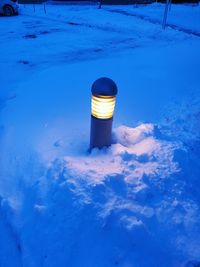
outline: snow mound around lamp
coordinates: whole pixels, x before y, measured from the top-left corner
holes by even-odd
[[[170,142],[156,138],[155,127],[153,124],[142,124],[135,128],[130,128],[125,126],[121,126],[114,131],[114,143],[110,148],[101,150],[97,149],[93,149],[92,153],[88,155],[70,156],[65,156],[63,161],[64,169],[64,175],[68,181],[74,180],[73,184],[79,181],[83,181],[92,186],[105,182],[108,177],[122,177],[126,182],[131,184],[136,183],[146,175],[153,177],[156,176],[160,176],[160,178],[166,178],[180,169],[173,158],[174,152],[179,147],[177,143]]]
[[[198,260],[199,234],[196,230],[199,222],[199,209],[195,202],[185,196],[180,176],[181,168],[176,160],[176,152],[182,149],[180,144],[163,136],[154,124],[142,124],[135,128],[121,126],[114,130],[114,143],[110,148],[101,150],[94,149],[91,154],[86,153],[86,149],[75,155],[68,154],[63,157],[58,157],[46,167],[45,175],[41,177],[33,187],[29,187],[28,199],[31,195],[30,203],[23,206],[21,214],[25,216],[22,234],[23,245],[27,250],[25,254],[34,257],[36,263],[41,262],[45,256],[46,266],[63,266],[70,258],[70,266],[80,266],[84,261],[86,266],[108,267],[121,266],[133,266],[132,263],[142,266],[178,266],[173,263],[186,263],[190,260]],[[37,251],[38,244],[35,240],[35,235],[46,242],[42,251]],[[31,255],[32,251],[38,252]],[[81,143],[86,141],[81,139]],[[52,254],[52,250],[57,253]]]
[[[114,144],[109,148],[100,150],[98,149],[93,149],[91,154],[85,154],[74,156],[65,156],[64,158],[53,161],[49,169],[49,179],[55,181],[72,192],[77,201],[83,205],[92,205],[98,207],[98,215],[103,218],[107,217],[111,211],[120,210],[129,211],[129,215],[123,213],[119,216],[121,221],[130,229],[133,227],[142,223],[141,214],[146,218],[154,216],[155,212],[150,200],[153,194],[156,201],[162,201],[162,192],[165,190],[166,184],[170,184],[174,174],[178,173],[180,170],[178,163],[174,160],[174,152],[180,148],[180,144],[157,138],[157,128],[152,124],[142,124],[135,128],[123,126],[118,127],[114,132]]]

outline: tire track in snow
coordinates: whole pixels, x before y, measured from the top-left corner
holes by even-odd
[[[158,25],[161,25],[161,21],[160,21],[157,19],[151,18],[147,16],[134,13],[131,13],[123,10],[113,9],[109,9],[111,10],[106,10],[109,12],[121,14],[123,15],[135,17],[144,21],[150,22],[150,23]],[[193,35],[197,37],[200,37],[200,32],[198,32],[188,29],[186,29],[180,26],[175,25],[170,23],[171,24],[167,24],[167,27],[172,28],[170,29],[176,30],[180,32],[182,32],[186,34]]]
[[[65,54],[61,53],[58,55],[50,55],[52,56],[48,58],[48,62],[47,60],[41,60],[40,62],[40,66],[42,65],[44,66],[49,64],[49,62],[60,64],[61,63],[75,63],[79,62],[90,61],[103,58],[106,58],[108,54],[112,51],[112,54],[120,53],[127,49],[136,49],[140,47],[137,43],[134,42],[134,39],[130,38],[129,39],[125,39],[117,40],[117,42],[113,42],[111,39],[109,44],[104,44],[103,48],[100,43],[99,47],[80,48],[76,50],[66,52]],[[30,67],[34,67],[38,64],[35,62],[31,61]]]
[[[64,59],[65,61],[67,57],[68,62],[75,62],[93,60],[99,58],[105,57],[112,51],[113,55],[115,53],[124,51],[126,49],[136,49],[140,47],[135,41],[133,38],[129,38],[125,39],[121,39],[114,41],[115,40],[110,40],[110,42],[105,44],[104,44],[103,48],[100,44],[98,48],[79,49],[79,50],[67,53]]]
[[[127,31],[127,29],[124,29],[113,27],[106,25],[100,25],[83,22],[78,22],[75,20],[73,20],[73,21],[63,17],[64,18],[60,19],[49,17],[45,17],[38,15],[40,16],[36,15],[24,14],[22,15],[25,16],[40,19],[44,19],[49,21],[56,22],[67,25],[68,26],[74,27],[76,26],[88,28],[92,30],[92,29],[99,30],[106,32],[108,32],[110,31],[118,33],[122,33],[126,34],[127,32],[131,33],[131,30]]]
[[[37,15],[23,14],[23,16],[30,17],[37,19],[47,20],[53,22],[57,22],[65,25],[69,27],[73,27],[78,29],[80,27],[84,27],[90,30],[98,30],[103,31],[108,33],[113,32],[121,34],[122,33],[126,36],[117,38],[111,38],[105,42],[105,41],[98,44],[97,47],[79,48],[75,50],[66,52],[68,53],[57,55],[51,55],[48,59],[48,61],[44,60],[40,63],[44,64],[49,63],[49,59],[51,58],[54,63],[55,61],[55,56],[61,63],[64,59],[64,62],[76,62],[81,61],[94,60],[98,58],[106,57],[110,52],[114,53],[121,52],[125,49],[135,49],[142,46],[138,44],[137,39],[132,37],[132,33],[131,31],[124,28],[117,28],[105,25],[100,25],[82,22],[77,22],[77,20],[69,20],[64,18],[60,19],[48,17],[39,16]],[[31,63],[30,66],[34,66],[38,63],[35,63],[30,60]],[[60,32],[64,31],[63,27]],[[131,35],[127,35],[127,33],[131,33]],[[37,35],[37,32],[32,35]],[[23,60],[20,62],[23,63]]]

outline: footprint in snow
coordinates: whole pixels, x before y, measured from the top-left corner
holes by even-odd
[[[30,34],[23,36],[23,38],[28,39],[33,39],[37,38],[37,35],[35,34]]]

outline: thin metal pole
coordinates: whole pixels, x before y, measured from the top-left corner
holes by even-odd
[[[169,7],[169,1],[171,0],[166,0],[165,8],[163,20],[162,28],[165,29],[166,28],[167,18]]]
[[[101,9],[102,5],[101,0],[99,0],[98,3],[98,9]]]
[[[170,4],[169,2],[169,11],[171,11],[172,0],[169,0]]]
[[[46,6],[44,1],[44,12],[46,15]]]

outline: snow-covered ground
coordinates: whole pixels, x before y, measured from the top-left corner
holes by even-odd
[[[169,25],[164,32],[161,25],[164,8],[160,3],[147,6],[107,6],[100,10],[96,6],[46,5],[46,15],[43,6],[35,5],[35,13],[32,5],[20,6],[20,15],[12,18],[0,17],[0,149],[0,266],[47,267],[63,266],[78,267],[146,267],[180,267],[200,266],[200,199],[199,192],[200,180],[200,77],[199,73],[200,65],[200,7],[188,5],[172,5],[168,20]],[[114,121],[113,144],[108,150],[88,152],[90,120],[90,89],[94,80],[105,76],[110,77],[117,83],[119,90]]]

